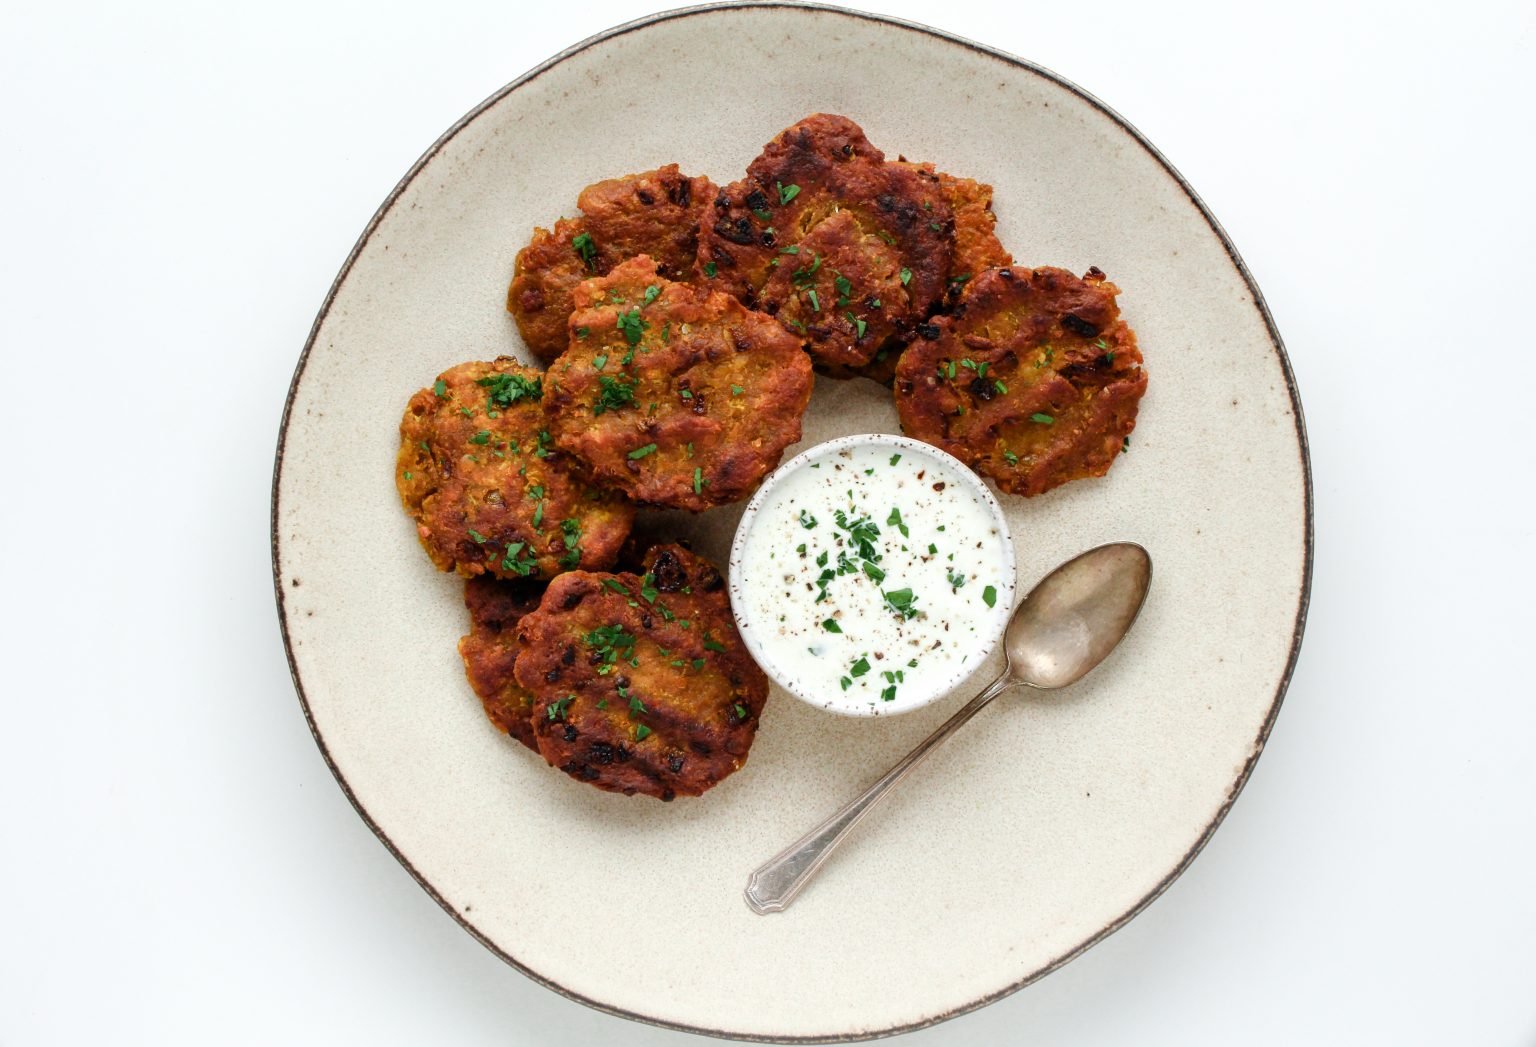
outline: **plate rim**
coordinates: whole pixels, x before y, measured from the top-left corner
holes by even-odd
[[[430,898],[486,949],[535,983],[600,1012],[662,1028],[732,1040],[773,1043],[850,1043],[892,1036],[927,1028],[982,1008],[1011,995],[1066,965],[1134,919],[1186,871],[1224,820],[1247,783],[1269,737],[1297,665],[1310,603],[1314,558],[1314,495],[1310,453],[1302,405],[1291,363],[1267,302],[1228,234],[1188,181],[1144,134],[1106,103],[1061,75],[1009,52],[924,24],[892,16],[807,0],[727,0],[664,10],[610,27],[567,47],[501,87],[458,119],[419,157],[376,210],[349,253],[321,304],[294,370],[280,420],[271,487],[270,535],[274,593],[279,627],[291,677],[305,720],[325,763],[359,817]],[[1049,81],[1097,109],[1146,152],[1171,176],[1217,237],[1245,285],[1269,335],[1291,403],[1302,479],[1303,507],[1302,577],[1289,654],[1271,703],[1246,762],[1230,786],[1226,798],[1200,836],[1172,868],[1146,895],[1099,931],[1019,981],[966,1003],[912,1022],[862,1032],[784,1037],[697,1026],[639,1013],[585,996],[535,971],[501,949],[451,905],[414,866],[367,811],[339,769],[314,718],[296,662],[286,613],[279,525],[281,481],[287,437],[297,393],[319,332],[360,254],[388,213],[429,162],[459,133],[491,106],[558,64],[598,44],[661,23],[731,10],[752,8],[793,10],[832,14],[914,32],[985,55]]]

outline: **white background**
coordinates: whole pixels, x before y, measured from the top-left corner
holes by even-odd
[[[0,735],[0,1044],[679,1044],[697,1038],[627,1023],[561,999],[505,967],[440,911],[370,834],[330,777],[304,724],[282,654],[269,578],[268,486],[281,406],[296,358],[327,288],[372,212],[420,153],[468,108],[550,54],[647,9],[633,3],[497,3],[432,11],[423,4],[6,6],[0,16],[0,342],[4,371],[4,711]],[[1265,756],[1230,817],[1192,869],[1130,926],[1061,971],[995,1006],[907,1038],[912,1044],[1536,1044],[1536,688],[1529,669],[1536,571],[1530,394],[1536,245],[1536,9],[1529,4],[1029,4],[891,3],[870,6],[987,42],[1048,66],[1107,101],[1156,142],[1222,220],[1263,288],[1291,352],[1309,422],[1317,498],[1315,587],[1301,663]],[[660,105],[708,104],[707,87],[681,84]]]

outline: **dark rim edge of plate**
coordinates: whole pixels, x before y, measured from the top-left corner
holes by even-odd
[[[828,4],[790,0],[735,0],[662,11],[609,28],[563,50],[496,91],[455,123],[419,158],[376,211],[346,259],[321,306],[294,371],[280,422],[271,493],[271,531],[273,578],[279,623],[291,676],[309,728],[328,768],[361,819],[425,892],[481,945],[537,984],[601,1012],[664,1028],[740,1041],[784,1043],[845,1043],[888,1037],[926,1028],[985,1007],[1056,971],[1124,926],[1161,895],[1188,867],[1222,823],[1247,782],[1267,742],[1297,664],[1310,600],[1314,553],[1314,499],[1309,447],[1302,406],[1291,363],[1264,297],[1225,230],[1185,178],[1140,131],[1100,99],[1048,69],[998,49],[920,23]],[[1304,504],[1303,569],[1291,649],[1272,702],[1248,758],[1209,825],[1171,871],[1143,898],[1100,931],[1017,983],[950,1010],[904,1025],[855,1033],[803,1036],[775,1036],[699,1027],[637,1013],[586,997],[542,976],[502,950],[466,919],[421,875],[364,808],[335,763],[315,721],[294,658],[285,609],[279,529],[279,502],[282,464],[292,408],[312,349],[338,292],[366,244],[407,187],[452,138],[494,104],[555,65],[595,45],[659,23],[702,14],[748,8],[793,9],[851,17],[937,38],[1042,77],[1099,110],[1153,157],[1182,190],[1218,238],[1244,282],[1269,335],[1289,393],[1302,472]]]

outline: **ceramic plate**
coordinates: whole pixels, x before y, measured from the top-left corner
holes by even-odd
[[[1309,586],[1310,482],[1299,402],[1277,333],[1236,251],[1186,183],[1134,129],[1084,91],[1029,63],[928,29],[850,11],[772,4],[694,8],[630,23],[575,46],[497,93],[436,142],[375,215],[331,290],[297,368],[278,450],[273,509],[274,568],[285,640],[304,710],[338,781],[381,840],[458,922],[511,965],[563,994],[622,1016],[741,1038],[853,1039],[930,1024],[997,999],[1062,964],[1127,921],[1178,876],[1220,822],[1262,750],[1296,656]],[[407,397],[452,363],[523,351],[502,301],[515,254],[535,224],[551,225],[589,181],[672,162],[727,182],[783,127],[817,110],[850,115],[878,147],[994,184],[999,236],[1022,263],[1103,268],[1122,289],[1123,314],[1139,335],[1151,381],[1129,452],[1105,479],[1079,482],[1032,500],[1004,496],[1023,587],[1085,547],[1128,539],[1151,550],[1157,578],[1136,630],[1107,663],[1070,693],[997,703],[908,782],[786,914],[754,916],[741,897],[749,870],[865,785],[951,713],[964,693],[902,717],[848,720],[774,693],[747,766],[704,797],[667,804],[603,793],[566,778],[490,727],[466,683],[454,645],[467,627],[460,581],[430,567],[391,482],[399,416]],[[818,380],[801,446],[853,432],[898,430],[888,392],[871,382]],[[723,565],[740,508],[660,520]],[[994,653],[972,684],[999,667]]]

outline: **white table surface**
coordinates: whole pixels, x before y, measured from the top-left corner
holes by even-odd
[[[647,9],[611,3],[463,5],[431,15],[426,4],[8,5],[0,15],[0,350],[8,409],[3,579],[4,718],[0,734],[0,1044],[678,1044],[697,1038],[617,1020],[555,996],[506,967],[447,918],[365,828],[327,771],[299,712],[278,634],[269,573],[269,480],[280,410],[294,364],[325,291],[371,213],[420,153],[463,112],[550,53]],[[1315,473],[1317,554],[1311,615],[1300,664],[1266,754],[1228,820],[1190,870],[1140,918],[1063,970],[991,1008],[907,1037],[912,1044],[1536,1044],[1536,685],[1528,668],[1534,615],[1522,590],[1536,583],[1530,381],[1536,277],[1536,8],[1528,3],[1394,4],[964,4],[873,3],[1043,63],[1104,99],[1144,131],[1194,184],[1245,255],[1287,341],[1307,413]]]

